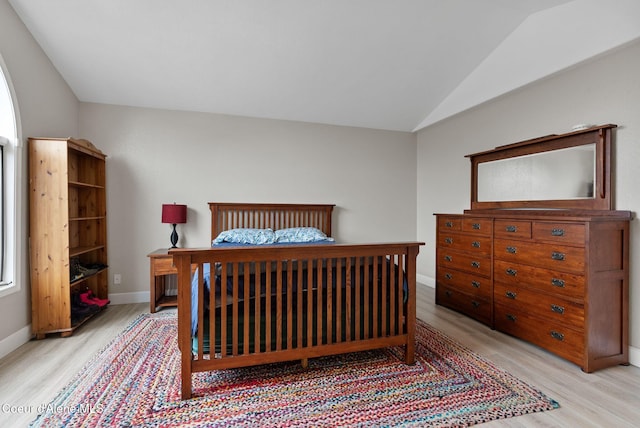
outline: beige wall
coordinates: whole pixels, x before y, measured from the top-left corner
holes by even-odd
[[[78,101],[65,82],[19,19],[6,0],[0,0],[0,54],[6,66],[16,97],[19,116],[19,127],[18,132],[23,144],[18,150],[21,161],[20,166],[22,181],[18,191],[20,199],[18,209],[21,221],[18,275],[16,280],[20,286],[20,292],[0,298],[0,354],[6,348],[22,342],[30,337],[30,298],[28,270],[28,237],[28,186],[26,144],[26,139],[31,136],[68,136],[77,134]]]
[[[178,226],[179,246],[201,247],[210,245],[210,214],[207,203],[211,201],[332,203],[337,205],[334,217],[334,237],[348,242],[416,240],[416,137],[414,133],[397,132],[210,114],[169,111],[82,103],[80,107],[80,135],[89,139],[107,154],[108,211],[110,283],[115,272],[122,275],[122,285],[109,284],[113,302],[148,299],[149,273],[148,253],[169,244],[170,226],[160,223],[161,204],[174,202],[188,204],[188,224]]]
[[[597,124],[614,123],[618,125],[615,137],[615,208],[640,213],[640,192],[637,185],[640,174],[640,69],[640,41],[623,48],[456,116],[418,132],[418,195],[417,199],[418,219],[418,238],[429,243],[420,254],[418,265],[419,274],[433,285],[435,273],[435,220],[432,213],[459,213],[470,207],[470,162],[464,155],[490,149],[494,147],[548,134],[569,132],[573,125],[582,123]],[[631,345],[640,349],[640,235],[639,220],[635,219],[631,223],[630,280],[630,323]]]

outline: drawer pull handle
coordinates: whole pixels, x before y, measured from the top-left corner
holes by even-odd
[[[447,221],[445,224],[446,227],[451,228],[453,227],[453,223],[451,221]]]
[[[516,299],[517,293],[511,291],[507,291],[505,294],[507,298],[514,299]]]
[[[445,261],[451,262],[452,260],[452,256],[448,255],[445,255],[444,257]]]
[[[564,334],[563,334],[559,332],[551,330],[550,334],[553,338],[557,340],[562,341],[564,340]]]
[[[565,230],[560,228],[555,228],[551,230],[551,235],[554,236],[564,236],[565,232]]]
[[[454,243],[453,242],[453,239],[451,237],[447,237],[446,239],[445,237],[445,243],[450,244]]]
[[[564,288],[565,286],[565,281],[561,279],[553,278],[551,280],[551,284],[554,286]]]
[[[446,273],[445,276],[446,279],[451,280],[453,277],[453,275],[449,273]]]
[[[451,297],[453,293],[449,290],[446,290],[445,293],[447,297]]]
[[[509,225],[505,227],[506,232],[512,232],[510,233],[517,232],[517,226],[511,225]]]
[[[473,223],[472,226],[473,229],[476,230],[480,230],[481,228],[480,224],[478,223]]]
[[[473,247],[476,248],[480,248],[481,245],[479,241],[473,241],[472,244]]]
[[[560,252],[552,252],[551,257],[553,260],[560,261],[564,261],[565,259],[565,254]]]
[[[507,314],[506,317],[509,321],[515,322],[517,321],[517,317],[516,316],[511,314]]]
[[[476,261],[472,261],[471,264],[472,267],[476,268],[480,268],[480,262]]]
[[[517,269],[507,268],[505,272],[509,275],[512,276],[516,276],[517,274]]]
[[[475,288],[479,288],[481,284],[479,284],[481,283],[475,280],[472,280],[471,285]]]
[[[480,305],[480,303],[474,300],[474,301],[471,302],[472,306],[477,309]]]
[[[551,310],[556,313],[560,314],[564,314],[564,307],[558,305],[552,304],[551,305]]]
[[[506,251],[511,254],[516,254],[517,252],[517,248],[512,246],[508,246],[507,248],[506,246]]]

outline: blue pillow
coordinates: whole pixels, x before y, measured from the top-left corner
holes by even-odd
[[[272,244],[276,242],[276,235],[272,229],[239,228],[237,229],[231,229],[220,233],[212,242],[213,245],[225,242],[243,244],[253,244],[257,245],[266,244]]]
[[[310,242],[333,241],[335,240],[329,237],[319,229],[312,227],[293,227],[295,228],[280,229],[275,232],[277,243],[301,243]]]

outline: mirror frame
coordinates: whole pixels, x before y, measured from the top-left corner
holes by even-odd
[[[613,202],[612,195],[611,146],[613,129],[618,125],[608,124],[559,135],[554,134],[534,139],[497,147],[493,150],[467,155],[471,162],[471,210],[486,209],[543,208],[564,209],[611,210]],[[527,200],[509,201],[478,201],[478,165],[482,163],[568,148],[596,143],[594,198],[555,200],[539,200],[531,201]]]

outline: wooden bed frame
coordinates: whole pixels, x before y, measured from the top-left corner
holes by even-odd
[[[421,242],[399,242],[379,244],[305,244],[227,247],[199,249],[174,249],[170,251],[178,273],[178,340],[181,353],[182,399],[189,399],[192,395],[192,373],[294,360],[300,360],[305,367],[309,358],[401,345],[405,348],[405,363],[414,364],[416,304],[416,259]],[[234,228],[269,228],[276,229],[307,226],[316,227],[331,236],[331,219],[334,205],[284,204],[209,203],[212,216],[211,236],[212,240],[222,231]],[[202,272],[206,263],[217,267],[221,278],[226,278],[227,286],[212,286],[207,300]],[[198,287],[198,307],[191,307],[192,273],[195,269]],[[243,282],[242,273],[249,269],[255,283],[254,297],[247,282]],[[191,332],[192,311],[196,312],[199,327],[195,339]],[[219,347],[206,352],[206,343],[220,343]],[[313,287],[303,288],[302,277]],[[255,294],[261,288],[269,291]],[[297,273],[297,265],[305,268]]]

